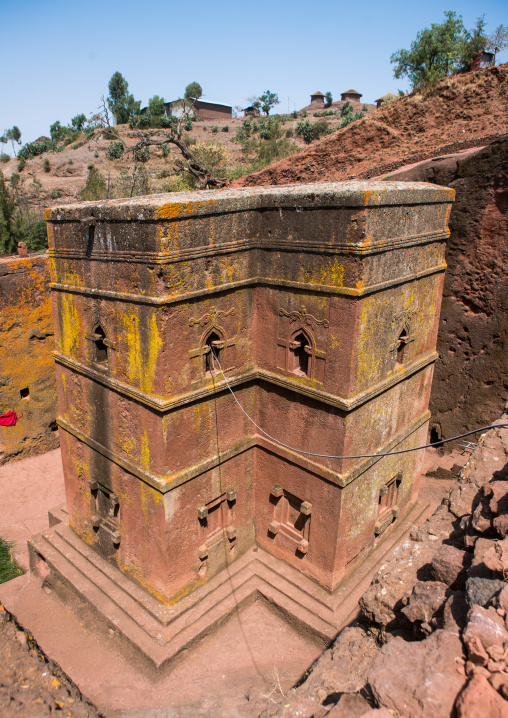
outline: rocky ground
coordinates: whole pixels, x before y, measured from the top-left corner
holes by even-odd
[[[383,565],[361,601],[361,616],[357,624],[344,630],[331,648],[322,655],[303,683],[262,714],[263,718],[361,718],[421,718],[429,716],[433,718],[505,718],[508,714],[508,497],[508,428],[491,430],[482,438],[446,499],[425,524],[417,528]]]
[[[9,619],[4,609],[0,607],[0,715],[4,718],[41,718],[55,715],[70,718],[98,718],[99,712],[82,697],[76,687],[69,682],[56,666],[50,664],[38,650],[26,633],[17,627],[13,621]]]
[[[508,428],[493,429],[483,436],[443,502],[424,524],[414,528],[410,536],[386,560],[361,600],[361,617],[354,625],[343,630],[330,649],[324,652],[298,686],[286,693],[274,690],[259,709],[260,718],[424,718],[485,718],[508,718],[508,507]],[[49,665],[28,636],[2,613],[0,628],[2,659],[0,663],[0,713],[4,716],[48,716],[59,710],[68,716],[99,716],[97,712],[55,666]],[[184,709],[156,710],[157,718],[174,718],[191,715]],[[155,718],[155,714],[143,712],[143,718]]]

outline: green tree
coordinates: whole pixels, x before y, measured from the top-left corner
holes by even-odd
[[[81,113],[72,118],[71,120],[71,124],[74,129],[78,130],[82,130],[84,125],[86,122],[86,118],[85,114]]]
[[[128,93],[128,83],[121,73],[117,71],[112,76],[108,85],[109,90],[108,105],[116,120],[117,124],[129,123],[129,119],[140,112],[141,102],[135,100],[134,96]]]
[[[184,99],[193,99],[197,100],[201,97],[203,93],[201,85],[197,82],[192,82],[185,88]]]
[[[14,223],[14,216],[16,208],[15,197],[11,194],[2,174],[0,171],[0,255],[12,254],[16,251],[17,245],[17,238]]]
[[[396,79],[406,76],[409,80],[413,88],[418,88],[426,84],[433,83],[459,69],[464,29],[462,18],[453,11],[445,11],[445,22],[438,24],[432,24],[430,28],[419,31],[409,50],[401,49],[391,55],[390,62],[395,65],[394,74]]]
[[[278,95],[267,90],[258,98],[261,108],[268,117],[271,109],[275,106],[279,104],[279,99]]]
[[[81,200],[99,200],[107,198],[107,190],[105,178],[93,164],[90,164],[88,168],[88,173],[86,183],[83,189],[81,190],[80,195]]]
[[[159,97],[158,95],[154,95],[148,102],[148,111],[152,117],[162,117],[165,113],[165,101],[163,97]]]
[[[15,147],[14,146],[14,141],[21,145],[21,132],[18,126],[14,126],[6,131],[5,134],[7,141],[11,141],[14,155],[16,155]]]
[[[476,19],[476,24],[472,31],[465,29],[464,30],[460,47],[460,71],[467,71],[470,69],[473,59],[476,54],[485,50],[487,45],[488,39],[485,33],[485,24],[484,15]]]
[[[67,135],[68,128],[62,125],[60,121],[55,121],[50,127],[50,133],[52,141],[58,142],[62,140]]]
[[[330,107],[333,101],[333,97],[331,92],[329,90],[325,95],[325,107]]]

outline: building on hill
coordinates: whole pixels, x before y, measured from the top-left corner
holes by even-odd
[[[243,109],[244,115],[246,117],[260,117],[261,113],[259,109],[253,106],[249,106],[249,107]]]
[[[347,101],[354,102],[360,102],[361,100],[362,94],[353,89],[349,89],[341,94],[341,101],[343,102]]]
[[[202,100],[194,100],[195,114],[205,120],[232,120],[232,107],[218,103],[207,102]],[[168,118],[173,115],[179,116],[181,113],[181,109],[179,105],[180,100],[170,101],[165,103],[165,114]],[[141,115],[147,111],[147,107],[141,109]]]
[[[310,105],[313,107],[324,107],[325,105],[325,95],[318,90],[315,93],[311,94],[311,98]]]

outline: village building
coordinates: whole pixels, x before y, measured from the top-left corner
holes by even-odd
[[[311,99],[310,103],[312,107],[319,108],[323,108],[325,105],[325,95],[318,90],[319,91],[317,91],[311,95]]]
[[[361,102],[362,94],[353,89],[349,89],[341,94],[341,101],[343,102],[347,101],[354,102]]]
[[[232,120],[232,106],[225,105],[218,103],[209,102],[199,99],[197,100],[192,100],[194,108],[194,114],[200,117],[204,120]],[[174,115],[179,117],[182,111],[180,106],[181,100],[176,100],[169,102],[165,102],[165,115],[168,117]],[[147,107],[141,108],[141,115],[147,111]]]

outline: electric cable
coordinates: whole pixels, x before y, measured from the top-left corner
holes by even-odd
[[[297,453],[320,458],[341,459],[350,459],[373,458],[397,455],[440,446],[443,444],[494,428],[508,427],[508,423],[502,423],[485,426],[447,439],[443,439],[437,442],[397,451],[358,455],[345,455],[347,456],[322,454],[307,451],[288,445],[272,436],[262,429],[246,411],[239,402],[224,373],[217,356],[210,346],[210,350],[217,364],[228,389],[232,395],[234,400],[242,412],[251,423],[264,435],[272,441],[285,448]]]

